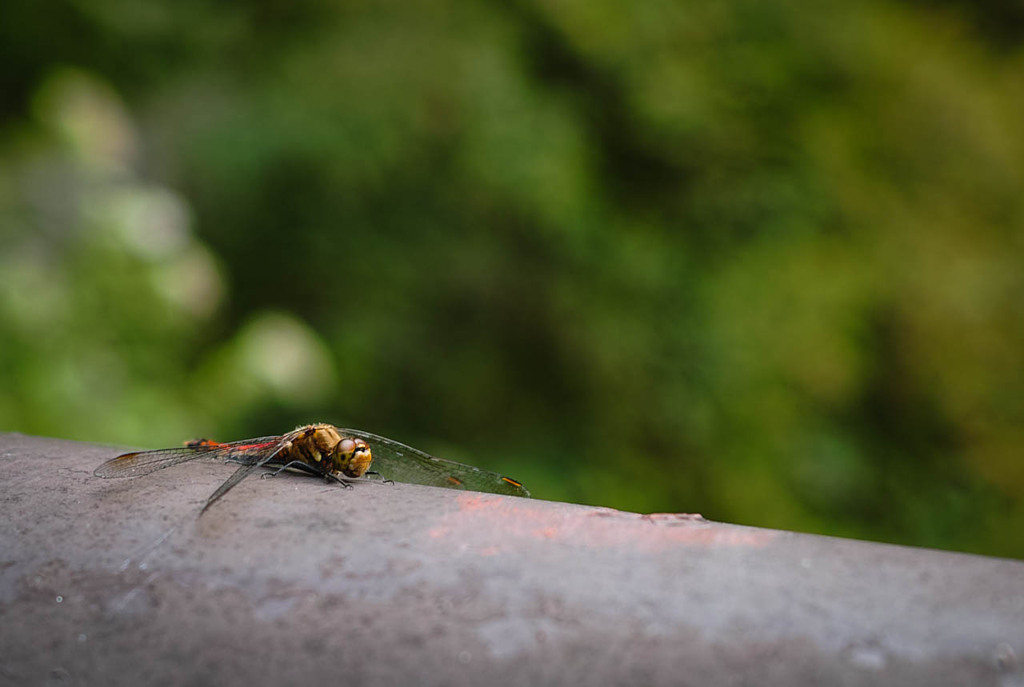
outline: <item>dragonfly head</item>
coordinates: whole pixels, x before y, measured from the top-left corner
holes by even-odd
[[[372,456],[369,445],[363,439],[343,438],[336,446],[332,458],[332,467],[335,472],[340,472],[346,476],[355,478],[362,477],[368,470],[372,462]]]

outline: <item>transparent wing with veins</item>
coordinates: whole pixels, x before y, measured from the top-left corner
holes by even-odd
[[[370,469],[386,479],[402,482],[447,488],[528,497],[530,492],[519,482],[503,475],[453,461],[435,457],[420,450],[387,438],[357,429],[338,428],[342,435],[364,439],[371,448],[373,459]]]
[[[282,437],[282,440],[277,442],[274,449],[252,461],[247,461],[232,474],[207,500],[200,512],[200,516],[215,502],[232,488],[259,468],[274,460],[280,452],[287,444],[286,437]],[[241,462],[234,458],[228,458],[236,462]]]
[[[94,472],[97,477],[106,478],[121,478],[142,476],[179,464],[203,458],[216,459],[250,465],[269,461],[275,456],[291,435],[283,435],[244,440],[226,443],[204,442],[182,447],[127,453],[111,459],[100,465]]]

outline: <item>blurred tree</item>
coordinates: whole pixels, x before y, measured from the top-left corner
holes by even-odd
[[[1024,55],[1011,39],[992,49],[984,33],[950,10],[905,3],[610,2],[486,4],[470,0],[370,6],[321,2],[181,3],[62,2],[46,17],[25,0],[11,0],[0,13],[0,43],[10,38],[0,147],[3,211],[0,323],[0,426],[49,434],[158,445],[201,434],[231,438],[275,432],[314,418],[362,427],[522,478],[537,495],[642,510],[695,510],[719,519],[1017,556],[1024,545],[1005,534],[1024,524],[1024,335],[1022,74]]]

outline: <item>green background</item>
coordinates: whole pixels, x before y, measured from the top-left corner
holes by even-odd
[[[357,427],[519,478],[538,496],[632,510],[701,512],[711,519],[1024,558],[1024,13],[1019,3],[524,0],[446,2],[4,0],[0,16],[0,430],[158,448],[203,435],[224,440],[279,433],[313,420]]]

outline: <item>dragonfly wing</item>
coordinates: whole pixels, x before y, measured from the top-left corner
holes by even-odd
[[[280,440],[277,447],[252,462],[244,464],[240,467],[223,483],[218,488],[207,500],[200,512],[201,515],[226,493],[244,479],[256,470],[269,462],[273,461],[283,448],[286,443]],[[254,440],[249,440],[250,445]]]
[[[529,493],[522,484],[505,476],[468,465],[435,457],[424,452],[393,440],[360,430],[339,428],[342,435],[364,439],[370,446],[373,457],[371,469],[379,473],[384,477],[395,481],[439,487],[527,497]]]
[[[223,483],[217,489],[207,500],[199,514],[201,515],[216,501],[245,478],[260,467],[259,463],[258,464],[242,465]]]
[[[216,447],[200,446],[202,447],[186,447],[128,453],[113,458],[100,465],[94,472],[95,476],[103,478],[113,478],[134,477],[144,475],[181,463],[210,456],[216,453]]]
[[[142,476],[178,464],[202,458],[217,458],[237,462],[248,463],[258,459],[281,443],[285,436],[272,436],[226,443],[209,442],[182,447],[127,453],[108,460],[99,466],[94,472],[95,476],[103,478],[121,478]]]

